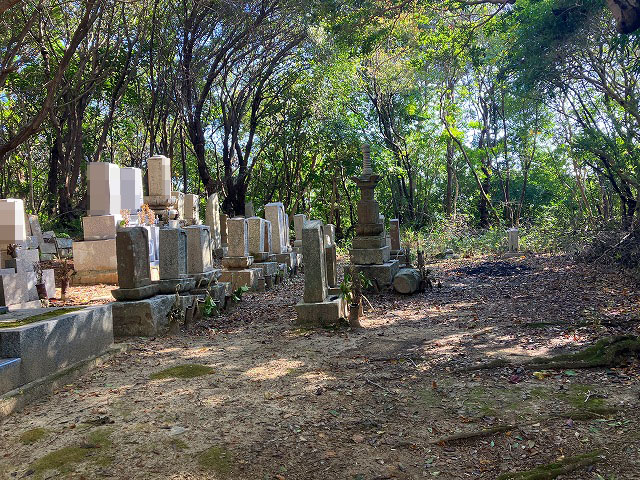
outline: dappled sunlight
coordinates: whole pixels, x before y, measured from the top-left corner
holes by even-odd
[[[283,377],[296,371],[296,369],[304,365],[304,362],[281,358],[276,360],[271,360],[258,366],[251,368],[242,374],[252,380],[260,381],[265,379],[269,380]]]

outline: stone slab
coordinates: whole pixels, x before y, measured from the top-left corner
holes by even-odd
[[[310,303],[300,302],[295,307],[297,315],[297,323],[301,325],[310,326],[327,326],[336,324],[341,319],[348,318],[347,304],[341,296],[334,295],[319,303]]]
[[[211,245],[210,228],[204,225],[197,225],[195,226],[189,226],[185,228],[187,235],[187,274],[194,275],[213,270]]]
[[[231,257],[249,256],[248,233],[248,224],[247,219],[240,217],[236,217],[227,220],[228,240],[228,255]]]
[[[205,210],[205,224],[210,227],[212,247],[215,250],[222,247],[221,238],[221,233],[220,218],[218,194],[214,193],[207,198],[207,202]]]
[[[350,255],[351,263],[358,265],[380,265],[384,264],[390,260],[390,247],[386,246],[376,249],[350,249]]]
[[[248,268],[250,269],[234,270],[223,270],[220,279],[221,282],[229,282],[231,285],[232,291],[234,291],[241,287],[246,286],[255,291],[258,285],[258,280],[262,275],[262,269],[258,268]]]
[[[253,267],[257,268],[261,268],[265,277],[270,276],[277,275],[279,267],[279,264],[276,262],[262,262],[260,263],[253,263]]]
[[[25,384],[59,371],[104,352],[113,344],[111,304],[94,307],[90,307],[20,327],[0,329],[0,357],[20,358],[19,385],[14,385],[13,389]],[[50,309],[31,312],[12,312],[23,317]],[[11,314],[1,320],[12,321]]]
[[[195,278],[191,277],[185,277],[187,278],[169,279],[165,279],[159,280],[157,284],[159,288],[159,294],[169,294],[178,292],[179,293],[188,292],[194,289],[196,284]]]
[[[27,235],[26,220],[23,200],[19,199],[0,199],[0,244],[6,245],[14,243],[17,244],[22,244],[26,241]]]
[[[45,285],[46,294],[48,299],[56,298],[55,274],[55,272],[53,269],[46,269],[42,271],[42,278]]]
[[[229,256],[222,259],[222,264],[224,268],[229,269],[242,269],[250,267],[253,263],[253,256],[247,256],[235,257]]]
[[[120,219],[120,215],[103,215],[99,216],[82,217],[83,224],[84,240],[86,241],[112,239],[116,238],[117,225]]]
[[[134,291],[139,290],[141,295],[145,291],[143,287],[148,287],[151,281],[151,276],[149,258],[149,231],[144,227],[131,227],[118,230],[116,239],[117,259],[118,283],[123,295],[128,295],[127,291],[132,290],[131,295],[137,295]],[[135,299],[128,296],[127,299]],[[137,298],[145,298],[147,297],[134,297]]]
[[[74,268],[77,272],[88,271],[101,271],[112,272],[117,271],[116,239],[110,239],[106,240],[87,241],[79,242],[73,242],[73,254]]]
[[[138,301],[134,301],[116,302],[112,303],[113,321],[113,330],[114,336],[120,337],[131,336],[154,336],[162,334],[167,331],[169,319],[168,316],[175,303],[175,294],[169,295],[158,295],[151,298]]]
[[[378,249],[386,246],[387,245],[385,237],[381,235],[375,236],[358,236],[353,238],[352,245],[352,249]]]
[[[304,303],[311,303],[323,302],[327,297],[326,267],[324,241],[321,221],[312,220],[305,222],[302,230],[303,246],[303,253],[306,265],[305,273],[304,294]]]
[[[107,271],[103,270],[98,271],[94,270],[85,270],[81,271],[77,271],[71,278],[70,284],[75,286],[80,285],[97,285],[101,284],[114,285],[118,285],[118,275],[116,270]]]
[[[159,284],[153,283],[155,284],[151,284],[139,287],[129,288],[122,288],[116,289],[111,291],[112,295],[117,301],[138,300],[149,298],[157,294],[160,290]]]
[[[187,233],[184,229],[174,228],[164,228],[159,230],[159,279],[175,279],[187,274]]]

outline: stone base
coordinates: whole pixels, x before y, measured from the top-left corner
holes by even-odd
[[[295,274],[297,270],[298,262],[298,255],[294,252],[275,254],[275,261],[278,263],[282,263],[286,264],[289,269]]]
[[[121,288],[113,290],[111,292],[114,298],[118,301],[125,301],[129,300],[132,301],[141,300],[152,297],[158,293],[160,289],[158,284],[152,284],[141,287],[128,289],[123,289]]]
[[[392,260],[381,265],[352,265],[345,267],[345,271],[349,271],[352,275],[361,272],[374,284],[374,290],[376,286],[381,290],[392,287],[393,279],[398,272],[401,264],[396,260]]]
[[[224,268],[231,269],[244,269],[249,267],[253,264],[253,260],[254,260],[252,256],[242,256],[238,257],[224,257],[222,260],[222,264]]]
[[[144,300],[134,301],[116,302],[112,303],[113,321],[113,332],[115,336],[153,336],[165,333],[168,328],[169,318],[168,316],[175,303],[176,295],[159,295]]]
[[[15,312],[21,310],[31,310],[35,309],[42,308],[42,302],[39,300],[30,300],[32,301],[27,301],[19,303],[8,305],[7,307],[10,312]]]
[[[390,260],[390,247],[386,246],[376,249],[350,249],[350,259],[352,264],[361,265],[382,265]]]
[[[321,326],[327,326],[335,324],[341,319],[348,318],[347,305],[343,297],[334,295],[327,298],[324,302],[316,303],[309,303],[301,302],[296,305],[297,319],[297,323],[302,325]]]
[[[261,268],[265,277],[268,276],[276,275],[278,272],[278,263],[276,262],[263,262],[261,263],[254,263],[253,266],[255,268]]]
[[[113,342],[111,304],[97,307],[90,307],[19,327],[0,329],[0,360],[0,375],[0,394],[64,369],[106,351]],[[49,311],[54,309],[41,309],[33,311],[9,313],[3,321],[14,321]]]
[[[268,252],[261,252],[257,253],[250,253],[253,258],[253,262],[256,263],[265,262],[269,261],[270,253]]]
[[[258,279],[262,277],[262,269],[258,268],[250,268],[248,269],[244,269],[230,270],[226,269],[222,271],[220,281],[225,282],[230,282],[232,291],[234,291],[243,286],[248,286],[251,290],[255,291],[259,288]]]
[[[110,284],[118,284],[118,276],[117,271],[97,271],[89,270],[87,271],[77,271],[71,278],[71,285],[87,285]]]
[[[196,288],[200,288],[205,287],[220,278],[222,270],[218,269],[213,269],[209,271],[201,273],[193,274],[189,274],[189,276],[194,278],[196,283]]]
[[[113,239],[73,242],[73,248],[74,268],[77,272],[94,271],[117,271],[116,239],[115,238]]]
[[[378,249],[382,248],[386,246],[386,240],[384,236],[380,235],[374,236],[357,236],[353,239],[352,244],[353,249]]]
[[[195,288],[196,283],[195,278],[191,277],[185,277],[187,278],[171,279],[163,279],[158,281],[159,291],[160,294],[171,294],[187,292]]]

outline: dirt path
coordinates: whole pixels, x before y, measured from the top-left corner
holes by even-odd
[[[601,337],[624,333],[639,334],[640,296],[636,288],[612,271],[595,270],[563,258],[538,258],[499,264],[489,259],[443,262],[432,266],[444,287],[415,296],[376,295],[369,297],[375,309],[367,314],[362,331],[297,329],[293,306],[302,293],[302,278],[266,294],[248,295],[235,311],[188,335],[131,342],[131,349],[51,397],[0,423],[0,477],[8,478],[76,478],[265,479],[357,479],[472,478],[493,479],[505,472],[514,472],[581,455],[594,455],[563,479],[640,479],[639,365],[616,369],[570,370],[537,373],[513,366],[461,372],[464,368],[504,357],[519,362],[534,356],[574,350]],[[192,378],[151,379],[152,374],[184,363],[212,366],[212,373]],[[444,436],[485,431],[478,437],[439,442]]]

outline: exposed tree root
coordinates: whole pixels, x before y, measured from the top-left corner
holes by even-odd
[[[519,427],[516,425],[500,425],[498,426],[479,430],[464,432],[440,438],[430,442],[432,444],[442,444],[456,442],[454,441],[469,439],[483,437],[512,430]]]
[[[589,466],[602,461],[599,450],[584,454],[565,458],[560,461],[537,467],[528,471],[505,473],[498,476],[498,480],[552,480],[561,475],[569,473],[584,467]]]
[[[601,339],[594,344],[579,352],[548,357],[539,357],[525,363],[517,363],[504,359],[499,359],[483,364],[473,366],[458,370],[458,372],[464,372],[490,369],[508,366],[519,366],[530,369],[543,367],[549,369],[583,369],[603,367],[614,367],[623,365],[632,357],[640,355],[640,338],[632,335],[609,337]]]

